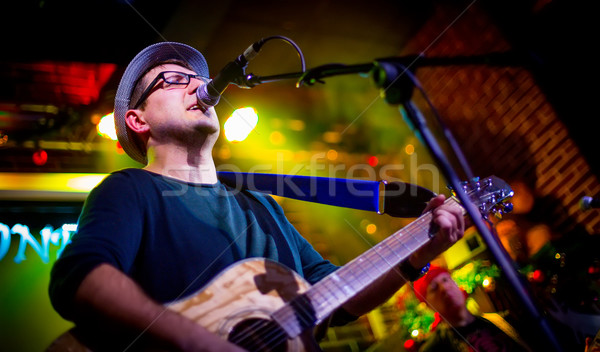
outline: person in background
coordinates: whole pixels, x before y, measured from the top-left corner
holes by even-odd
[[[414,282],[413,286],[416,296],[421,302],[425,302],[430,308],[439,314],[441,321],[435,328],[432,334],[419,349],[419,352],[449,352],[476,351],[481,352],[502,351],[506,352],[531,351],[512,326],[498,314],[490,313],[481,316],[473,315],[466,306],[466,295],[458,286],[447,269],[439,266],[432,266],[427,274]]]

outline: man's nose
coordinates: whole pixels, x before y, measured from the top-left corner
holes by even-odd
[[[440,293],[445,294],[448,290],[449,292],[449,285],[445,284],[447,283],[444,283],[440,284],[438,289]]]
[[[197,78],[192,78],[191,77],[190,82],[187,87],[189,93],[194,95],[199,86],[201,86],[205,84],[204,80]]]

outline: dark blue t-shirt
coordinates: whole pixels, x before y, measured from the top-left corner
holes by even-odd
[[[271,197],[260,193],[236,190],[219,182],[213,185],[189,183],[139,169],[126,169],[111,174],[89,194],[79,220],[78,230],[52,269],[50,288],[50,296],[55,309],[67,318],[71,316],[68,307],[82,279],[100,263],[109,263],[135,279],[149,296],[162,303],[186,297],[196,292],[226,267],[239,260],[252,257],[265,257],[281,263],[295,271],[312,284],[338,268],[325,260],[294,228],[285,217],[281,208]]]

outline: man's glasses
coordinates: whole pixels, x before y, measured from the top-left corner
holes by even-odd
[[[137,102],[133,107],[133,109],[137,109],[145,99],[147,99],[157,82],[163,78],[164,82],[170,85],[189,85],[191,78],[195,78],[200,80],[206,83],[211,82],[209,78],[194,74],[190,74],[176,71],[163,71],[157,75],[157,76],[148,86],[143,92]]]

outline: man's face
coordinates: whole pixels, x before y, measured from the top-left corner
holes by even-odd
[[[426,300],[430,307],[441,314],[446,315],[459,309],[464,309],[465,305],[465,297],[463,293],[452,279],[449,273],[441,273],[431,280],[427,288],[426,296]]]
[[[214,136],[215,141],[219,133],[220,127],[214,108],[199,105],[196,96],[196,89],[205,82],[192,77],[188,85],[179,85],[169,84],[162,79],[157,82],[148,96],[143,111],[143,115],[150,127],[151,136],[158,142],[169,142],[174,138],[178,140],[184,139],[184,143],[194,142],[194,138],[198,138],[198,131],[207,136]],[[175,71],[192,74],[196,72],[175,64],[165,64],[154,68],[146,74],[144,80],[147,85],[163,71]]]

